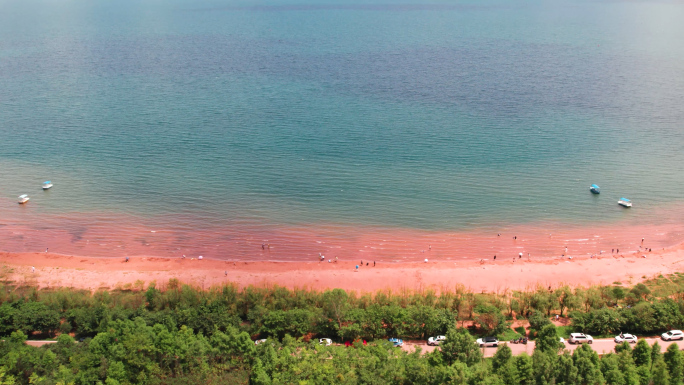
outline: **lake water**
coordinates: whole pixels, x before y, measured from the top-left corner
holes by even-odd
[[[344,248],[351,257],[369,233],[376,242],[399,233],[439,238],[449,234],[491,234],[525,227],[529,234],[602,228],[618,234],[623,227],[650,226],[663,246],[684,240],[678,229],[684,215],[684,6],[681,2],[553,1],[404,2],[264,1],[0,1],[0,239],[3,251],[37,251],[49,245],[57,252],[111,256],[123,253],[172,256],[191,249],[218,258],[249,258],[273,241],[273,258],[295,259],[316,255],[323,246]],[[634,208],[625,211],[615,204],[622,195],[633,200]],[[32,197],[28,205],[16,205],[16,196],[26,193]],[[593,183],[601,185],[601,196],[592,196],[587,188]],[[39,184],[50,179],[56,186],[44,194]]]

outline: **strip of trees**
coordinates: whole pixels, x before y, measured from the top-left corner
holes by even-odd
[[[684,300],[679,289],[680,277],[676,275],[625,288],[618,286],[583,288],[559,287],[493,294],[472,293],[459,286],[452,291],[392,294],[385,292],[361,295],[337,289],[325,291],[290,290],[278,287],[238,289],[230,285],[202,291],[172,280],[162,287],[137,285],[131,290],[89,292],[69,289],[40,290],[6,284],[0,288],[0,367],[0,384],[108,384],[273,383],[482,384],[680,384],[682,380],[682,356],[674,344],[664,355],[640,341],[633,350],[627,345],[602,358],[584,346],[573,353],[561,352],[556,332],[548,317],[554,314],[570,315],[574,330],[602,335],[623,331],[652,334],[673,328],[684,328]],[[473,335],[496,335],[509,330],[512,317],[527,317],[537,340],[535,354],[512,357],[509,348],[501,346],[493,359],[483,359]],[[434,353],[404,353],[385,340],[390,337],[422,339],[444,333],[448,338]],[[356,342],[353,348],[317,345],[319,336],[341,341],[364,339],[372,342],[365,346]],[[57,336],[58,343],[36,348],[23,344],[25,339]],[[268,342],[255,346],[253,339],[268,338]]]

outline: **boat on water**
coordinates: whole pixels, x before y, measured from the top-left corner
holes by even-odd
[[[27,194],[23,194],[18,197],[18,202],[19,204],[23,204],[27,203],[30,199]]]
[[[625,198],[621,198],[618,200],[618,204],[624,207],[630,208],[631,206],[632,208],[632,203],[629,199]]]
[[[596,194],[600,194],[600,187],[598,185],[594,184],[593,183],[590,187],[590,189],[591,193]]]
[[[45,181],[42,186],[42,187],[43,190],[47,190],[51,188],[54,185],[50,182],[52,181]]]

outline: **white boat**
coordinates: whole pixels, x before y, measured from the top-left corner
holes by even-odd
[[[25,194],[18,196],[18,202],[19,204],[23,204],[29,201],[31,199]]]
[[[618,204],[625,207],[629,208],[632,207],[632,203],[629,199],[625,198],[621,198],[618,200]]]
[[[54,185],[50,182],[52,181],[45,181],[42,186],[42,187],[43,190],[47,190],[51,188]]]

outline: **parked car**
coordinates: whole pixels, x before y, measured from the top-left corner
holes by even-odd
[[[593,337],[589,335],[582,333],[571,333],[568,342],[571,344],[578,344],[585,343],[592,344],[593,342]]]
[[[434,337],[429,337],[427,341],[427,345],[435,346],[440,344],[441,342],[446,340],[446,337],[442,335]]]
[[[661,335],[661,338],[666,341],[679,340],[684,340],[684,334],[682,331],[678,330],[671,330]]]
[[[266,339],[260,339],[255,341],[255,345],[258,345],[267,341]]]
[[[323,345],[328,346],[332,345],[332,340],[328,338],[323,338],[319,339],[319,344]]]
[[[637,337],[631,334],[624,334],[622,333],[614,338],[615,343],[620,343],[624,342],[635,343],[637,342]]]
[[[497,338],[495,337],[482,337],[484,338],[477,339],[476,343],[481,347],[497,347],[499,342]]]
[[[388,340],[392,343],[393,343],[395,347],[400,347],[404,344],[402,339],[396,338],[389,338]]]
[[[345,343],[345,347],[353,347],[353,344],[357,342],[361,343],[361,341],[363,345],[367,345],[367,344],[366,340],[359,340],[361,339],[353,341],[346,341]]]

